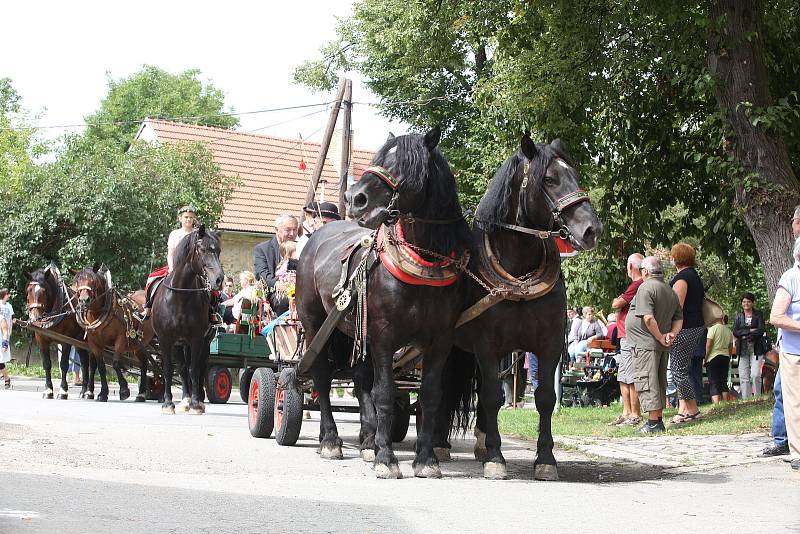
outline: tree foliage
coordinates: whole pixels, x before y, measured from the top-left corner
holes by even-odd
[[[325,46],[321,59],[308,61],[296,71],[296,80],[326,90],[346,70],[359,71],[384,102],[383,113],[421,129],[437,123],[446,126],[443,147],[458,176],[464,201],[474,204],[497,166],[518,145],[520,134],[528,129],[544,141],[559,137],[566,142],[607,231],[597,251],[564,264],[572,302],[602,305],[624,288],[624,261],[629,253],[667,247],[683,239],[693,241],[726,282],[716,284],[715,292],[733,295],[744,289],[763,290],[764,280],[754,241],[742,215],[750,207],[736,200],[737,187],[765,188],[765,183],[741,173],[742,163],[731,154],[727,111],[719,108],[713,92],[723,83],[708,66],[709,42],[720,26],[705,3],[683,0],[664,2],[588,0],[579,3],[563,0],[532,2],[517,0],[426,0],[410,3],[399,0],[360,0],[350,18],[340,21],[337,40]],[[772,129],[785,138],[793,166],[800,157],[797,88],[800,83],[800,7],[788,0],[772,0],[761,5],[766,81],[775,97],[775,105],[749,111],[755,126]],[[796,197],[798,191],[779,189],[772,198]]]
[[[145,65],[142,70],[128,77],[116,80],[108,76],[108,93],[95,114],[86,117],[88,137],[107,142],[123,150],[131,143],[144,118],[176,118],[181,122],[226,128],[232,128],[239,125],[238,117],[225,114],[224,93],[209,83],[204,84],[199,78],[200,71],[193,68],[174,75],[155,66]]]

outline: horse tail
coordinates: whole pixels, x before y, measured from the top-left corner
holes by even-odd
[[[465,435],[472,423],[472,414],[475,410],[475,406],[478,374],[477,358],[472,353],[453,347],[445,365],[443,375],[443,403],[446,410],[447,418],[444,422],[449,430],[448,435]]]

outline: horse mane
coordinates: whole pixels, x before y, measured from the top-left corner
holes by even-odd
[[[425,191],[424,199],[421,205],[416,208],[413,213],[421,218],[440,219],[454,219],[460,217],[463,213],[458,197],[455,178],[445,157],[437,147],[430,151],[425,144],[424,136],[419,134],[409,134],[389,139],[377,152],[372,163],[383,166],[390,152],[395,148],[395,161],[393,170],[397,176],[403,176],[397,192],[401,194],[406,193],[419,194]],[[471,236],[468,225],[463,218],[451,224],[430,225],[431,250],[440,254],[448,255],[454,251],[460,253],[470,248]]]
[[[175,266],[184,264],[188,259],[193,248],[199,240],[210,239],[215,245],[219,245],[219,239],[216,234],[216,233],[206,228],[204,237],[200,238],[198,229],[196,228],[182,239],[179,242],[175,250],[173,261]]]
[[[508,212],[511,205],[511,196],[513,189],[514,179],[520,167],[527,159],[519,148],[500,167],[491,180],[484,195],[481,200],[475,214],[479,225],[486,231],[490,233],[500,228],[497,223],[505,223],[508,216]],[[536,144],[537,150],[535,156],[530,162],[533,173],[534,183],[538,187],[542,180],[547,169],[553,158],[560,157],[567,160],[565,155],[558,152],[548,144]]]

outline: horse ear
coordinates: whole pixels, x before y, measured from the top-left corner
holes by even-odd
[[[387,142],[391,141],[395,139],[395,135],[390,131],[387,138],[386,142]]]
[[[95,262],[93,265],[92,269],[96,274],[100,269],[101,265],[99,262]]]
[[[520,143],[521,149],[524,155],[531,161],[537,154],[538,150],[535,144],[532,140],[529,133],[527,131],[523,136]]]
[[[558,154],[562,155],[566,154],[566,150],[560,138],[557,138],[552,141],[550,145]]]
[[[425,145],[431,152],[439,144],[441,137],[441,128],[437,125],[432,129],[425,134],[424,139]]]
[[[206,228],[204,224],[201,224],[201,225],[198,230],[198,236],[201,238],[205,237],[206,233]]]

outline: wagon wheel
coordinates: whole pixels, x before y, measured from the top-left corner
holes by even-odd
[[[394,409],[391,432],[392,442],[402,442],[405,438],[409,429],[411,405],[409,391],[400,391],[395,395],[394,405]]]
[[[274,372],[268,368],[258,368],[254,373],[250,385],[248,399],[248,422],[251,435],[257,438],[268,438],[272,433],[274,426],[274,413],[276,382]]]
[[[294,445],[299,437],[302,424],[303,410],[303,394],[296,380],[295,369],[286,368],[281,372],[276,393],[274,407],[274,415],[277,444],[288,446]]]
[[[214,404],[223,404],[227,402],[230,397],[232,389],[232,379],[230,371],[225,367],[217,365],[212,367],[208,373],[207,389],[209,401]]]
[[[247,403],[249,396],[249,390],[254,371],[254,369],[250,368],[245,368],[240,372],[239,379],[239,388],[240,396],[243,402]]]

